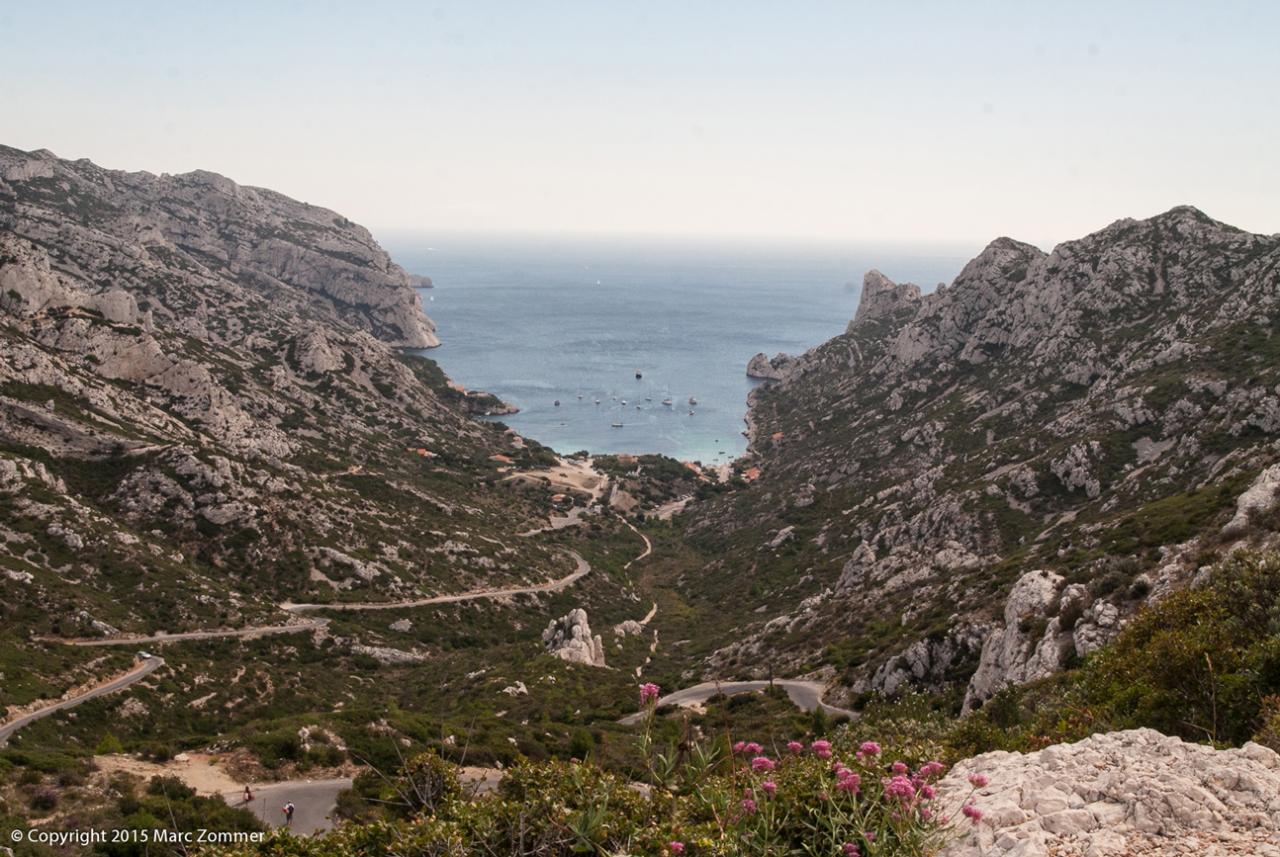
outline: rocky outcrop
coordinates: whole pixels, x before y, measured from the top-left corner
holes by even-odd
[[[1263,470],[1244,493],[1237,498],[1235,515],[1222,529],[1223,534],[1230,537],[1244,535],[1247,531],[1251,521],[1272,510],[1280,497],[1280,463]]]
[[[956,806],[969,799],[983,812],[981,822],[974,826],[962,819],[964,837],[945,848],[940,857],[1129,857],[1133,855],[1193,854],[1207,857],[1280,855],[1280,755],[1253,742],[1239,749],[1219,750],[1142,729],[1095,735],[1073,744],[1055,745],[1030,754],[992,752],[958,763],[939,785],[940,806]],[[987,783],[973,791],[969,777],[983,776]]]
[[[596,667],[606,667],[602,636],[592,634],[585,609],[577,608],[564,616],[551,621],[542,635],[542,639],[549,653],[566,661]]]
[[[920,287],[914,284],[896,284],[880,272],[873,269],[865,274],[858,309],[847,330],[852,331],[860,326],[914,312],[921,302],[922,293]]]
[[[1087,587],[1080,584],[1065,585],[1061,576],[1045,569],[1027,572],[1016,582],[1004,604],[1003,623],[986,635],[976,670],[969,682],[963,706],[965,712],[984,702],[1005,686],[1027,683],[1051,675],[1075,658],[1081,658],[1099,648],[1117,634],[1122,626],[1120,609],[1113,603],[1093,599]]]
[[[781,352],[770,359],[762,352],[753,356],[747,366],[746,373],[748,377],[764,380],[783,380],[796,363],[796,359]]]

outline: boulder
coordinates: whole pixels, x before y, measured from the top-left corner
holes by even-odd
[[[562,617],[551,621],[541,636],[549,653],[566,661],[596,667],[606,667],[602,638],[598,635],[593,636],[585,609],[577,608]]]

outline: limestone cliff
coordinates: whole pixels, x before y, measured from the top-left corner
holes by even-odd
[[[848,332],[793,360],[779,377],[751,392],[749,467],[759,471],[748,487],[689,509],[689,533],[710,559],[698,590],[722,605],[746,568],[757,583],[726,634],[735,640],[708,659],[705,672],[723,677],[774,668],[829,670],[857,693],[917,686],[936,689],[973,679],[968,701],[974,706],[1005,682],[1034,678],[1091,650],[1115,633],[1139,604],[1192,580],[1198,568],[1242,541],[1269,541],[1276,479],[1267,476],[1280,451],[1280,236],[1250,234],[1221,223],[1187,206],[1144,220],[1124,220],[1048,252],[1008,238],[992,241],[951,283],[928,294],[870,271]]]
[[[562,556],[514,535],[536,525],[550,510],[542,501],[487,487],[502,459],[523,465],[550,456],[542,447],[470,418],[477,402],[450,382],[433,362],[399,348],[437,344],[409,278],[363,229],[335,213],[201,171],[176,177],[124,172],[0,147],[0,623],[18,630],[69,635],[214,626],[271,616],[278,600],[379,598],[462,589],[491,581],[543,580],[562,573]]]

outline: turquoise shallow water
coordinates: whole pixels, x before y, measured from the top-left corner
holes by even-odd
[[[928,289],[955,276],[971,254],[962,249],[810,247],[572,240],[394,236],[382,239],[396,261],[412,272],[431,276],[436,287],[422,291],[426,310],[437,324],[443,345],[428,352],[451,377],[470,388],[487,390],[522,409],[502,421],[561,452],[653,452],[710,463],[726,461],[744,451],[745,398],[753,382],[745,376],[746,362],[758,351],[799,353],[843,331],[856,309],[863,272],[875,266],[894,279],[915,281]],[[660,404],[669,393],[675,406]]]

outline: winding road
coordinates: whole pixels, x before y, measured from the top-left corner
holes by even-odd
[[[766,680],[705,682],[682,689],[661,697],[657,701],[658,706],[674,705],[681,707],[691,707],[702,703],[719,694],[731,696],[762,691],[769,687],[770,682]],[[820,707],[827,714],[855,718],[856,714],[850,710],[826,704],[822,699],[826,687],[820,682],[792,679],[775,679],[772,684],[783,688],[796,706],[805,711],[812,711]],[[619,722],[630,726],[637,723],[645,716],[642,711],[623,717]]]
[[[127,688],[164,665],[164,659],[153,656],[142,662],[131,671],[87,690],[79,695],[54,702],[0,726],[0,745],[4,744],[14,732],[35,721],[50,715],[58,711],[70,708],[92,699],[110,694]]]
[[[155,646],[184,641],[230,638],[252,639],[264,636],[319,630],[327,624],[327,619],[310,619],[284,625],[253,626],[240,629],[226,629],[154,634],[155,635],[100,638],[66,638],[47,636],[36,636],[31,639],[38,642],[55,643],[85,647],[96,647],[149,644]]]
[[[568,587],[591,571],[591,565],[574,551],[565,551],[576,563],[576,569],[565,577],[546,583],[522,587],[482,590],[401,601],[383,602],[357,602],[318,604],[304,604],[284,603],[279,606],[285,611],[296,614],[323,610],[346,611],[364,611],[408,608],[483,599],[492,599],[527,594],[558,592]]]

